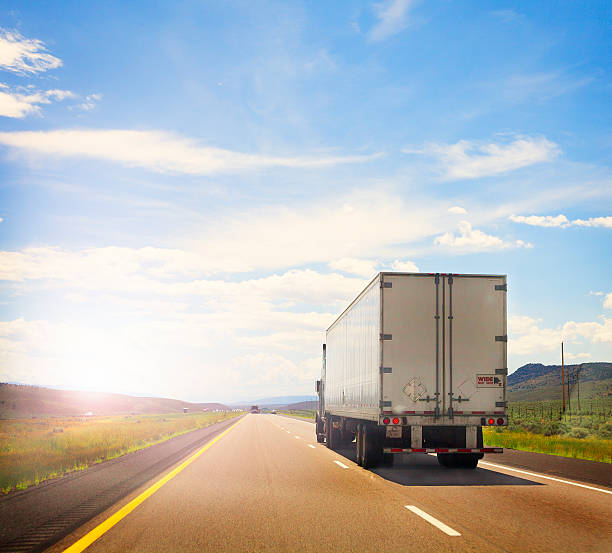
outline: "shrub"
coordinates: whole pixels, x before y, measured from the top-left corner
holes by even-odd
[[[571,436],[575,438],[582,439],[586,438],[589,434],[587,430],[583,428],[574,428],[571,432]]]
[[[608,439],[612,438],[612,421],[607,421],[604,423],[600,424],[598,429],[596,433],[599,437]]]

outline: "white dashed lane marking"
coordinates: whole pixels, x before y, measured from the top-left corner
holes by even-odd
[[[448,535],[451,536],[461,536],[461,534],[455,530],[445,524],[434,517],[423,511],[417,507],[412,505],[407,505],[404,507],[422,518]]]

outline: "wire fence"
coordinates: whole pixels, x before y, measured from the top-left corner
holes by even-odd
[[[575,417],[588,417],[603,422],[612,419],[612,399],[583,400],[579,405],[577,402],[571,403],[566,403],[565,413],[563,410],[562,402],[559,400],[536,402],[520,402],[510,403],[508,409],[508,418],[510,423],[521,421],[541,421],[570,420]]]

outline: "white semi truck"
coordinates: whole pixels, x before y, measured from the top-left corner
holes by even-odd
[[[497,427],[507,425],[506,379],[507,369],[506,276],[432,273],[386,273],[379,273],[327,330],[323,353],[322,378],[315,383],[319,401],[316,423],[317,440],[333,449],[349,447],[354,440],[357,461],[361,466],[370,467],[380,463],[391,465],[396,454],[413,453],[436,453],[440,464],[447,467],[475,468],[485,453],[501,453],[503,449],[483,447],[482,426]]]

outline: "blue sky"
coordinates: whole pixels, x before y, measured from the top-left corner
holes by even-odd
[[[469,2],[396,0],[376,2],[18,2],[0,7],[0,379],[10,381],[205,400],[312,393],[325,329],[378,270],[509,274],[509,370],[528,362],[558,363],[560,341],[564,339],[569,362],[612,361],[612,226],[610,9],[606,2]]]

